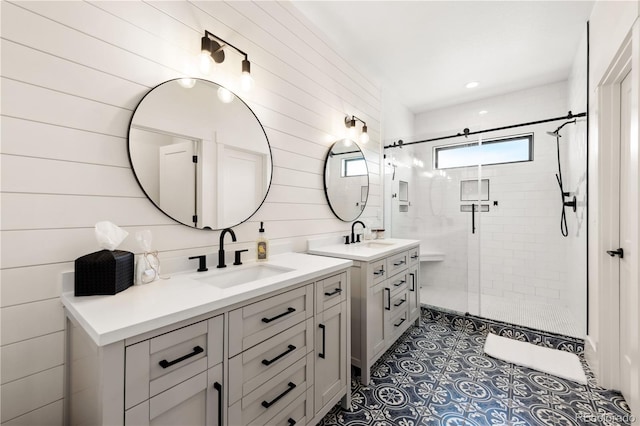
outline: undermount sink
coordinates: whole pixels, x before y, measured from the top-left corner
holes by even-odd
[[[236,286],[271,277],[293,271],[294,269],[265,264],[259,264],[237,269],[227,269],[223,271],[217,270],[212,270],[207,273],[203,273],[201,276],[197,275],[193,279],[204,282],[221,289],[225,289]]]
[[[360,246],[373,249],[377,248],[387,248],[390,246],[394,244],[395,243],[387,242],[366,242],[368,243],[364,243]]]

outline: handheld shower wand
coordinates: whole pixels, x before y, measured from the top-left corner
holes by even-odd
[[[559,141],[561,136],[559,133],[564,126],[568,124],[576,123],[576,119],[565,122],[552,132],[547,132],[547,134],[556,138],[558,166],[558,173],[556,173],[556,178],[559,185],[561,195],[562,207],[560,226],[562,235],[567,238],[568,234],[565,207],[571,207],[575,213],[577,209],[577,197],[574,195],[572,200],[566,202],[565,197],[571,197],[570,192],[565,192],[563,185],[560,156]]]

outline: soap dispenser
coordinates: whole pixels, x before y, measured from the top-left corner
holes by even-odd
[[[260,222],[260,227],[257,240],[256,253],[257,257],[257,261],[268,261],[268,241],[266,237],[263,222]]]

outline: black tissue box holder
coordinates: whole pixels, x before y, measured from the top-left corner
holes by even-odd
[[[75,269],[74,292],[75,296],[106,295],[113,295],[124,290],[133,285],[134,277],[134,254],[128,251],[116,250],[111,251],[106,249],[97,252],[85,255],[75,260]]]

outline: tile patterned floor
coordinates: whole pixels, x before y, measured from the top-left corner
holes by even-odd
[[[339,404],[323,419],[320,425],[377,425],[411,426],[424,425],[469,426],[502,425],[526,426],[533,425],[598,425],[609,426],[630,424],[632,419],[626,402],[619,393],[598,387],[592,374],[583,360],[588,379],[588,385],[582,385],[533,370],[504,362],[484,355],[483,346],[488,331],[504,336],[582,354],[582,340],[533,330],[471,316],[464,316],[423,307],[421,326],[409,329],[372,368],[372,380],[369,386],[362,386],[358,380],[352,380],[352,411],[342,410]]]

